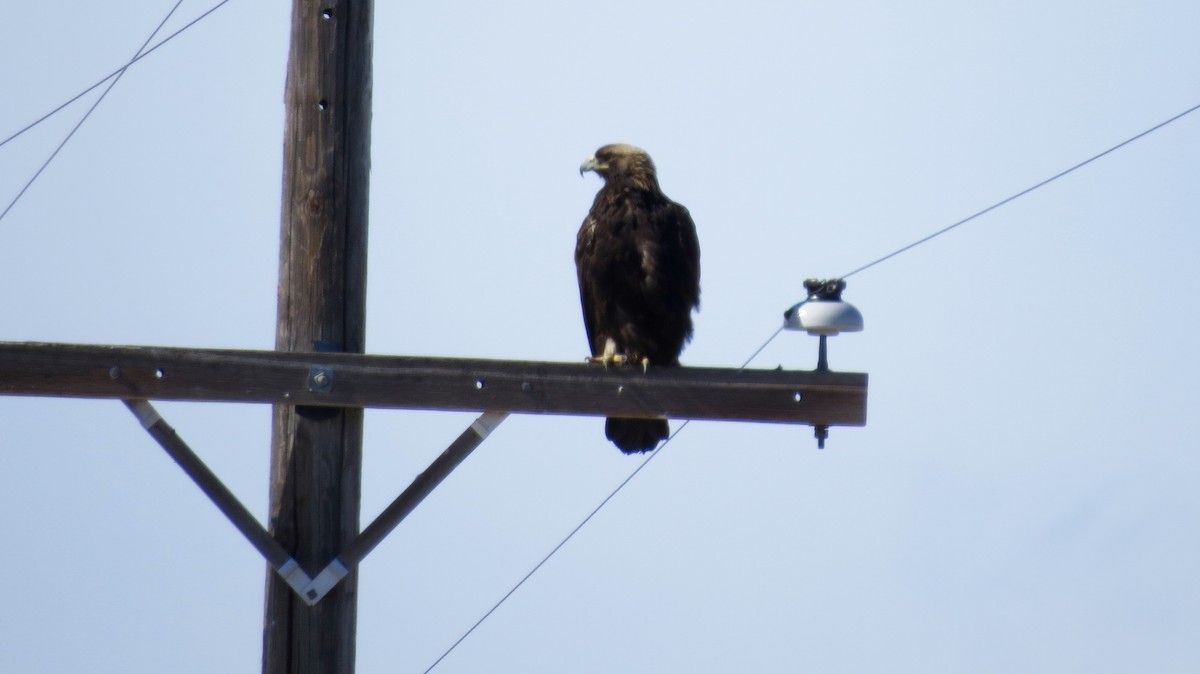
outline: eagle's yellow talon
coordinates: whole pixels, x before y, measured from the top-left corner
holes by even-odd
[[[626,356],[622,354],[606,353],[601,355],[588,357],[585,362],[596,363],[600,363],[607,369],[610,364],[619,366],[625,364],[628,360]]]

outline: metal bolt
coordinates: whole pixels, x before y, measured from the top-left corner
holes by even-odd
[[[829,435],[829,429],[828,425],[816,425],[814,428],[814,437],[817,439],[818,449],[825,449],[825,442]]]
[[[315,393],[327,393],[332,390],[333,382],[333,371],[324,368],[312,367],[309,374],[308,386],[309,390]]]
[[[115,380],[119,379],[121,375],[121,371],[119,367],[114,366],[109,370],[109,375],[111,379]]]

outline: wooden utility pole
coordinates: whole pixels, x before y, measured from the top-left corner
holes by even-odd
[[[373,4],[371,0],[294,0],[287,80],[279,294],[276,350],[364,353]],[[269,524],[274,537],[310,575],[320,570],[358,534],[361,473],[362,409],[275,405],[273,420]],[[263,671],[268,674],[352,674],[355,660],[356,572],[349,568],[349,575],[321,603],[308,607],[278,575],[268,569],[264,630]],[[337,386],[331,377],[313,373],[312,389]]]

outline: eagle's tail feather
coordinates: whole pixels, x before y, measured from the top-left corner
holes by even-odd
[[[649,419],[627,418],[607,418],[605,427],[606,437],[625,453],[645,452],[654,449],[660,442],[669,436],[669,426],[666,418]]]

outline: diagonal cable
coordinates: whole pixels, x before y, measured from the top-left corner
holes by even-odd
[[[690,422],[690,419],[683,421],[667,439],[655,450],[647,455],[645,459],[622,481],[575,527],[556,545],[520,580],[489,609],[425,670],[423,674],[428,674],[467,638],[521,587],[586,525],[652,460],[661,453]],[[784,329],[782,325],[743,362],[738,371],[744,370]]]
[[[0,141],[0,147],[13,140],[62,110],[68,106],[114,77],[119,77],[126,69],[160,48],[188,29],[207,17],[231,0],[223,0],[148,49],[145,48],[145,43],[136,56],[123,66],[111,72],[93,84],[58,106],[4,139]],[[171,11],[173,13],[181,3],[177,3]],[[160,30],[166,19],[156,30],[155,34]]]
[[[843,275],[843,279],[870,268],[969,222],[1059,179],[1200,109],[1199,103],[1170,118],[1023,190],[927,236]],[[486,612],[436,660],[425,670],[425,674],[431,671],[486,620],[604,507],[610,501],[656,456],[687,426],[690,420],[685,420],[658,449],[651,453],[607,496],[539,562]],[[743,363],[739,370],[743,369],[785,329],[781,326]]]
[[[909,250],[1009,203],[1073,172],[1194,112],[1200,108],[1200,103],[1109,148],[1027,188],[927,236],[843,275],[843,279],[847,278]]]
[[[177,0],[175,4],[150,35],[138,49],[132,60],[118,71],[110,83],[87,111],[45,161],[16,195],[0,215],[0,222],[4,218],[63,148],[122,77],[128,67],[140,57],[146,48],[182,3],[183,0]]]

